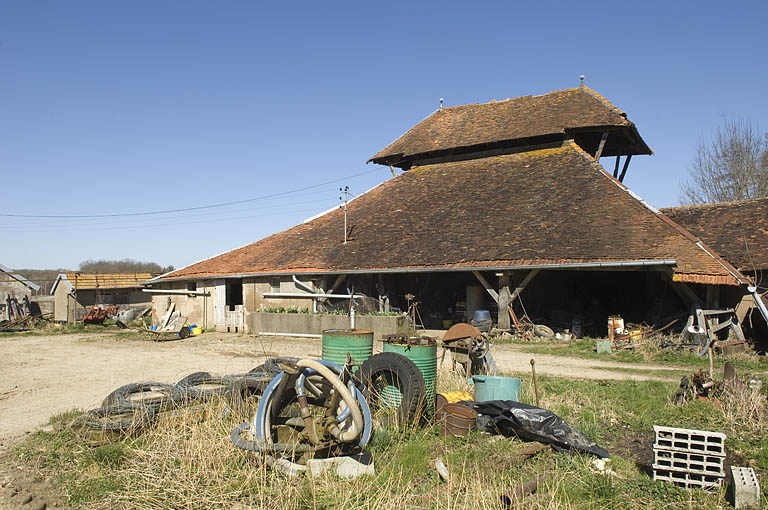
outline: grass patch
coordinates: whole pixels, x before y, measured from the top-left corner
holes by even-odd
[[[679,366],[699,368],[707,364],[706,357],[699,357],[697,352],[692,349],[661,348],[659,339],[647,339],[637,344],[635,349],[615,349],[608,353],[596,353],[596,339],[584,338],[568,342],[556,341],[539,341],[529,342],[517,340],[501,342],[516,345],[521,352],[540,354],[626,363],[635,363],[670,364]],[[722,355],[715,355],[714,360],[715,369],[721,369],[727,361],[740,371],[767,372],[768,368],[765,357],[761,357],[750,351],[726,356]],[[496,337],[490,341],[498,344]]]
[[[55,477],[70,504],[86,509],[127,508],[334,508],[499,508],[501,495],[548,471],[537,493],[519,503],[523,508],[713,508],[726,506],[724,489],[711,492],[681,489],[668,483],[654,481],[648,476],[654,424],[725,432],[729,436],[725,447],[744,464],[768,470],[768,440],[764,439],[766,430],[765,392],[740,402],[692,401],[678,407],[670,402],[678,385],[656,381],[591,381],[542,376],[538,377],[541,406],[550,409],[612,453],[612,475],[598,473],[592,465],[593,457],[553,452],[550,448],[525,461],[517,454],[528,445],[519,440],[474,431],[464,438],[440,437],[438,424],[400,429],[377,429],[368,448],[374,459],[376,474],[348,481],[334,476],[289,478],[268,468],[259,455],[235,448],[228,438],[235,425],[254,416],[256,401],[233,407],[222,399],[164,414],[154,427],[135,437],[125,437],[94,447],[66,427],[77,415],[76,411],[52,417],[53,431],[33,433],[16,451],[22,460],[42,473]],[[439,391],[471,389],[463,377],[448,371],[439,372]],[[440,458],[451,473],[448,481],[442,481],[434,467]],[[520,400],[533,402],[531,385],[525,384]]]

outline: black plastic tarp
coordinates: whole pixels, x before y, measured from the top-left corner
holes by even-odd
[[[600,458],[609,458],[609,452],[603,448],[599,447],[584,434],[571,426],[561,418],[549,410],[514,401],[502,400],[494,400],[482,402],[462,402],[462,404],[470,406],[478,413],[477,428],[486,432],[508,436],[516,436],[525,441],[536,441],[551,445],[557,449],[573,451],[594,455]]]

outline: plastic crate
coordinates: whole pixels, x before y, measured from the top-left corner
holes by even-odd
[[[722,433],[697,430],[658,426],[654,426],[655,438],[654,450],[660,449],[695,453],[725,457],[725,443],[726,435]]]

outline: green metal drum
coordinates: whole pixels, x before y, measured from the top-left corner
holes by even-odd
[[[413,361],[423,376],[426,384],[426,404],[428,412],[434,412],[436,395],[437,381],[437,346],[435,342],[421,343],[416,343],[420,340],[416,338],[416,342],[406,344],[396,343],[384,342],[383,347],[383,352],[394,352],[402,355]]]
[[[372,354],[373,348],[373,331],[368,330],[348,329],[331,329],[322,331],[322,359],[342,365],[346,362],[348,352],[357,366],[361,366]]]

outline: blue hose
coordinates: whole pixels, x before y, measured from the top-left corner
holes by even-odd
[[[240,434],[244,429],[244,423],[233,431],[232,440],[236,446],[254,451],[287,452],[296,450],[296,445],[284,445],[270,442],[271,435],[266,426],[267,417],[271,410],[272,401],[276,389],[285,373],[281,371],[272,379],[263,392],[255,415],[251,425],[251,432],[257,439],[241,446],[237,443],[245,441],[240,438]],[[370,409],[361,391],[350,381],[348,387],[359,405],[363,418],[364,426],[358,442],[359,448],[364,448],[370,439],[372,432],[372,417]],[[297,394],[303,394],[303,384],[307,377],[317,373],[310,369],[303,369],[297,380]],[[318,361],[338,374],[342,372],[343,368],[337,364],[326,360]],[[350,409],[346,408],[335,418],[342,424],[350,415]],[[299,381],[301,381],[301,388],[299,388]],[[235,441],[235,434],[239,441]]]

